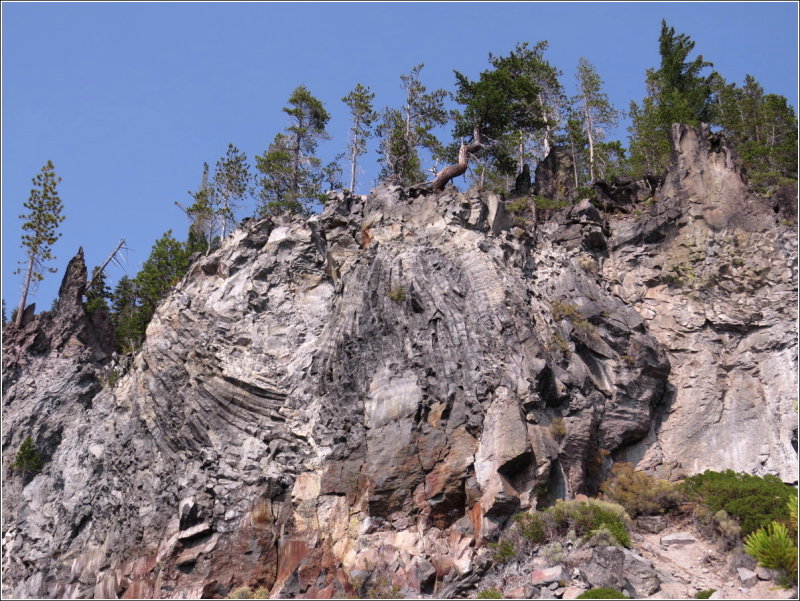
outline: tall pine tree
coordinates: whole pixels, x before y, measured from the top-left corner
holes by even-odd
[[[209,165],[205,162],[200,187],[196,192],[188,191],[194,202],[185,211],[191,222],[189,234],[195,250],[208,253],[211,251],[218,228],[218,222],[214,210],[216,203],[214,186],[209,181]]]
[[[448,116],[443,103],[448,93],[441,88],[428,93],[426,86],[421,83],[420,74],[425,64],[418,64],[407,74],[400,75],[402,86],[405,91],[405,103],[400,110],[388,108],[384,110],[381,121],[378,125],[377,132],[381,139],[381,158],[382,168],[379,178],[384,179],[392,176],[402,185],[410,185],[425,178],[418,150],[425,149],[435,156],[441,156],[443,152],[442,145],[431,130],[446,123]]]
[[[597,176],[603,177],[608,158],[605,154],[606,147],[600,145],[605,137],[606,129],[617,125],[618,119],[618,114],[609,101],[607,95],[602,90],[602,80],[593,65],[587,59],[580,57],[576,74],[579,92],[573,101],[577,103],[582,121],[583,129],[588,145],[589,184],[593,184]]]
[[[550,64],[544,57],[544,53],[548,46],[548,41],[541,41],[531,47],[526,43],[518,44],[507,56],[501,57],[490,56],[490,61],[496,69],[505,69],[515,78],[523,78],[531,82],[537,93],[529,97],[519,99],[517,108],[519,112],[526,113],[535,120],[541,120],[541,127],[518,129],[511,134],[510,140],[516,160],[516,172],[521,172],[525,164],[535,167],[535,163],[547,156],[554,142],[556,133],[564,118],[568,103],[563,87],[560,82],[561,72]]]
[[[663,20],[659,43],[661,62],[659,70],[648,69],[646,79],[648,95],[641,106],[632,101],[630,112],[632,121],[630,150],[632,169],[635,175],[661,172],[667,167],[670,154],[670,133],[672,123],[696,125],[702,122],[710,122],[714,113],[713,94],[714,74],[704,75],[703,70],[714,65],[705,61],[701,55],[690,61],[688,57],[696,45],[686,34],[679,34]]]
[[[236,210],[249,191],[251,178],[246,155],[233,145],[229,143],[226,155],[218,160],[215,168],[212,209],[220,225],[221,236],[223,240],[236,223]]]
[[[536,101],[539,91],[538,85],[534,79],[520,75],[515,61],[490,58],[494,68],[482,72],[477,81],[471,81],[461,73],[455,71],[457,90],[453,98],[463,106],[463,110],[455,114],[456,120],[453,134],[456,139],[461,139],[457,163],[450,165],[437,174],[432,186],[434,190],[441,190],[452,179],[466,172],[471,155],[481,152],[490,169],[499,175],[515,175],[517,164],[514,156],[515,146],[511,141],[515,132],[532,132],[545,126],[541,108]]]
[[[350,163],[350,181],[349,188],[351,192],[356,193],[357,167],[358,158],[366,153],[366,142],[373,132],[373,125],[377,120],[378,116],[374,109],[372,104],[375,94],[370,92],[369,88],[358,83],[354,89],[341,100],[350,108],[351,118],[350,138],[347,148],[348,156]]]
[[[328,139],[326,127],[330,117],[322,102],[313,96],[305,86],[300,86],[294,90],[289,99],[289,106],[282,109],[290,118],[290,124],[283,133],[278,134],[263,155],[256,157],[257,169],[262,175],[258,182],[260,202],[259,214],[295,213],[308,212],[314,203],[321,202],[324,198],[322,187],[324,176],[320,159],[315,154],[320,141]]]
[[[20,328],[29,291],[31,284],[42,280],[44,271],[55,272],[57,269],[45,267],[45,263],[55,258],[52,254],[52,245],[61,237],[57,229],[65,217],[61,214],[63,206],[56,187],[62,178],[57,177],[52,162],[48,161],[33,180],[33,186],[29,198],[23,205],[29,212],[19,217],[25,220],[23,227],[22,245],[26,250],[27,257],[22,295],[17,309],[15,326]],[[21,273],[23,270],[21,266],[15,273]]]
[[[110,288],[107,284],[105,272],[100,271],[100,266],[93,267],[91,286],[85,291],[86,301],[85,305],[87,312],[91,313],[99,309],[109,309],[108,302],[112,296],[112,292]]]

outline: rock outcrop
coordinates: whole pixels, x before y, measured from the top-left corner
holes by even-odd
[[[648,331],[667,348],[672,369],[669,390],[647,437],[627,450],[625,455],[642,469],[657,468],[667,477],[725,468],[760,475],[774,473],[787,482],[797,482],[797,231],[778,220],[770,202],[747,192],[737,159],[720,135],[711,133],[706,127],[673,126],[673,165],[654,205],[639,218],[615,221],[602,274],[615,292],[644,318]]]
[[[674,171],[646,219],[608,222],[586,201],[527,231],[510,220],[498,196],[471,192],[410,195],[397,186],[383,186],[368,196],[333,194],[319,217],[251,220],[208,257],[202,257],[157,310],[142,348],[115,384],[100,385],[109,354],[97,336],[77,335],[88,327],[69,271],[58,307],[77,307],[66,345],[35,346],[39,328],[9,333],[3,343],[3,464],[7,468],[22,437],[46,438],[48,461],[42,473],[4,497],[3,574],[5,592],[17,597],[222,597],[241,584],[263,586],[282,597],[352,595],[375,583],[414,595],[455,594],[487,566],[485,546],[513,512],[595,490],[613,460],[634,458],[653,470],[732,467],[787,476],[796,429],[787,391],[796,366],[791,295],[797,293],[791,241],[747,199],[734,164],[716,151],[708,131],[679,130]],[[712,303],[678,294],[666,263],[681,265],[684,238],[697,244],[730,240],[763,250],[762,257],[740,256],[754,279],[742,278],[731,258]],[[771,426],[775,435],[742,437],[742,420]],[[751,218],[727,206],[725,199],[736,192],[752,211]],[[716,445],[747,437],[732,450],[710,448]],[[681,453],[682,436],[700,455]],[[693,435],[700,413],[707,426]]]

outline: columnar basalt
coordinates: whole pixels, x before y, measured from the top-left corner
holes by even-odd
[[[740,213],[699,195],[702,184],[686,179],[686,164],[668,182],[646,219],[609,220],[584,201],[539,224],[519,224],[506,215],[503,200],[489,193],[428,192],[383,186],[367,196],[332,193],[321,216],[251,220],[229,237],[217,252],[199,259],[154,315],[143,347],[128,365],[111,364],[99,336],[67,336],[57,352],[34,352],[37,329],[5,337],[3,408],[3,463],[7,468],[22,436],[52,432],[45,469],[25,486],[17,480],[4,499],[4,588],[16,597],[191,597],[225,595],[239,585],[265,586],[278,596],[356,595],[369,586],[395,587],[410,594],[454,594],[469,575],[485,567],[486,545],[515,511],[594,491],[613,460],[635,458],[650,469],[675,469],[682,436],[703,456],[694,463],[681,458],[682,469],[737,467],[784,474],[792,461],[792,425],[781,381],[797,356],[788,335],[794,317],[787,298],[796,291],[796,274],[784,264],[795,250],[776,228],[736,229]],[[746,263],[759,282],[736,278],[742,295],[718,294],[695,331],[669,330],[679,304],[692,328],[704,304],[676,294],[665,262],[680,261],[681,233],[703,221],[702,236],[761,244],[774,278]],[[709,455],[705,443],[675,424],[697,418],[691,389],[723,374],[729,379],[718,396],[703,396],[703,419],[723,413],[707,430],[720,440],[742,433],[738,407],[753,395],[735,393],[754,386],[772,398],[747,408],[750,421],[774,425],[774,437],[758,436],[759,453]],[[697,177],[738,177],[735,166],[719,163],[702,132],[684,132],[676,160],[706,161]],[[754,290],[780,299],[754,317],[743,311]],[[85,333],[88,318],[75,303],[74,328]],[[711,346],[688,349],[679,342],[696,333],[695,341]],[[737,353],[735,362],[717,364],[722,349]],[[114,386],[102,375],[112,368],[124,372]],[[752,342],[750,352],[734,345],[733,333]],[[727,195],[736,182],[720,185]]]

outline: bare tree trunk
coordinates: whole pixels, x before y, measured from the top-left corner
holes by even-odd
[[[573,169],[575,186],[576,190],[579,186],[577,167],[577,155],[575,149],[575,145],[571,135],[570,135],[569,139],[572,158],[573,164]]]
[[[356,170],[356,163],[357,159],[356,154],[354,149],[351,156],[351,172],[350,189],[351,193],[355,194]]]
[[[590,179],[590,184],[595,182],[594,171],[594,132],[593,125],[589,108],[588,102],[584,97],[584,105],[585,125],[589,146],[589,157]]]
[[[126,243],[125,239],[122,239],[112,253],[108,257],[100,267],[95,274],[93,274],[86,287],[86,291],[90,290],[92,285],[95,280],[103,271],[110,261],[114,259],[116,255],[125,244]]]
[[[15,327],[19,328],[22,324],[22,320],[26,303],[28,293],[33,273],[34,262],[35,258],[32,253],[29,258],[28,266],[27,268],[25,282],[22,295],[17,311],[15,322]]]
[[[476,151],[482,147],[480,131],[476,125],[473,135],[473,140],[470,144],[464,143],[459,148],[458,163],[446,167],[437,175],[432,184],[432,191],[442,191],[449,182],[456,177],[464,174],[468,168],[469,154]]]
[[[538,98],[541,110],[547,122],[545,126],[545,134],[543,142],[543,157],[546,158],[550,151],[550,143],[551,127],[549,123],[549,112],[546,107],[542,97],[541,93],[539,93]]]

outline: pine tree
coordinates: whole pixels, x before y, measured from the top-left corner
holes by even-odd
[[[238,150],[233,144],[229,144],[226,155],[217,161],[214,177],[214,185],[211,205],[214,213],[220,225],[221,238],[224,239],[232,226],[236,223],[235,211],[248,192],[251,178],[246,155]]]
[[[795,112],[784,97],[766,93],[753,76],[747,75],[741,89],[734,84],[727,84],[720,75],[715,77],[714,84],[715,123],[721,127],[741,158],[749,181],[756,189],[765,190],[780,184],[782,180],[797,180],[797,120]]]
[[[366,153],[366,142],[373,132],[373,125],[379,118],[372,105],[375,94],[370,92],[369,88],[358,83],[354,89],[341,100],[350,108],[352,123],[350,131],[350,140],[347,148],[350,164],[350,192],[356,193],[357,169],[357,162],[359,157]]]
[[[6,309],[6,304],[4,299],[2,299],[2,323],[4,326],[7,322]]]
[[[580,57],[577,72],[577,80],[579,93],[574,100],[578,104],[583,124],[583,129],[588,145],[589,184],[594,183],[597,173],[602,177],[607,159],[596,151],[605,149],[600,145],[605,137],[605,128],[614,127],[618,121],[618,114],[609,101],[607,96],[602,90],[602,81],[595,68],[587,59]]]
[[[300,199],[296,198],[292,186],[292,152],[289,138],[284,134],[278,133],[263,156],[256,156],[257,170],[264,175],[258,181],[258,194],[260,203],[257,211],[259,215],[287,213],[302,213],[305,209]]]
[[[293,213],[308,212],[313,204],[323,200],[322,185],[324,176],[320,159],[315,156],[319,142],[329,138],[325,128],[330,118],[322,102],[313,96],[305,86],[298,86],[289,98],[289,106],[282,109],[290,118],[290,124],[283,133],[277,135],[264,155],[256,157],[257,169],[263,176],[258,182],[260,199],[259,214]]]
[[[575,189],[586,185],[589,176],[588,163],[588,140],[585,134],[582,115],[572,107],[568,112],[563,134],[562,142],[566,147],[572,160],[572,166],[574,182]]]
[[[686,35],[677,33],[663,21],[659,40],[661,61],[659,70],[648,69],[646,79],[648,94],[641,107],[631,103],[631,142],[630,147],[632,168],[636,175],[659,172],[666,168],[669,160],[671,127],[673,123],[696,125],[702,122],[710,122],[714,114],[713,87],[716,75],[712,74],[705,76],[700,73],[713,64],[703,60],[702,54],[691,61],[686,60],[696,44]]]
[[[165,297],[185,274],[189,266],[188,256],[185,246],[173,237],[172,230],[168,230],[155,243],[148,258],[140,271],[136,276],[137,293],[140,299],[142,308],[148,313],[146,321],[148,322],[160,301]]]
[[[158,305],[173,289],[190,267],[190,255],[198,249],[193,248],[192,236],[186,243],[177,242],[170,229],[156,241],[147,260],[134,278],[122,277],[111,295],[112,306],[111,317],[120,351],[131,352],[136,348],[145,336],[146,329]]]
[[[119,351],[125,353],[132,352],[143,336],[147,324],[140,319],[139,302],[135,281],[127,276],[123,276],[118,282],[112,294],[111,318],[114,329]]]
[[[99,309],[104,309],[108,310],[108,302],[112,297],[112,292],[106,281],[105,273],[100,271],[100,266],[95,266],[92,272],[92,285],[87,289],[85,294],[86,298],[86,308],[87,312],[92,313]]]
[[[379,175],[380,181],[392,178],[396,179],[397,183],[407,185],[422,178],[421,162],[418,154],[414,148],[409,146],[404,133],[405,129],[402,114],[399,110],[387,107],[380,116],[380,120],[376,128],[376,132],[380,139],[380,159],[381,169]]]
[[[190,237],[194,244],[198,245],[203,241],[205,245],[194,250],[207,253],[211,251],[215,235],[218,230],[218,223],[213,208],[216,204],[214,187],[209,181],[209,164],[204,163],[201,185],[196,192],[188,191],[194,202],[185,211],[191,222],[190,229]]]
[[[18,306],[15,323],[16,327],[20,327],[30,287],[33,282],[41,281],[44,270],[54,273],[57,269],[44,267],[46,262],[54,259],[51,250],[53,244],[59,239],[61,234],[57,232],[58,225],[66,218],[61,214],[63,206],[56,188],[61,179],[56,176],[52,162],[48,161],[42,168],[40,173],[32,180],[34,186],[24,206],[30,212],[26,215],[21,215],[20,218],[26,220],[23,225],[22,247],[26,248],[27,260],[22,296]],[[21,268],[14,273],[21,273]]]
[[[421,63],[412,68],[411,73],[400,75],[402,86],[406,94],[405,103],[400,110],[386,108],[376,130],[381,139],[382,169],[379,177],[383,179],[394,176],[400,185],[410,185],[425,178],[421,168],[422,164],[419,154],[419,149],[425,149],[434,155],[442,155],[442,144],[431,131],[436,126],[444,125],[447,121],[447,112],[444,106],[444,100],[447,95],[446,90],[440,89],[429,92],[420,80],[420,74],[425,65]]]
[[[550,64],[544,57],[544,53],[548,46],[548,41],[540,41],[531,48],[527,43],[518,44],[507,57],[495,57],[490,54],[490,61],[495,68],[508,70],[514,78],[526,78],[537,90],[535,96],[518,99],[518,111],[526,113],[532,118],[543,123],[541,127],[520,129],[513,133],[511,140],[513,144],[517,164],[516,171],[520,172],[525,164],[540,160],[547,156],[554,141],[557,130],[563,121],[568,102],[560,81],[561,72]]]
[[[23,478],[27,480],[30,477],[40,472],[44,465],[44,461],[37,450],[33,439],[29,436],[24,439],[20,446],[10,467],[13,470],[21,474]]]
[[[540,89],[532,78],[519,76],[517,61],[492,58],[493,69],[482,72],[477,81],[471,81],[459,72],[455,71],[457,91],[453,98],[465,108],[455,114],[456,120],[453,135],[462,141],[458,151],[458,162],[440,171],[432,185],[434,190],[441,190],[452,179],[464,173],[468,167],[470,156],[479,151],[483,153],[491,170],[501,175],[514,175],[518,164],[514,157],[514,132],[532,132],[546,126],[540,106],[536,102]]]

